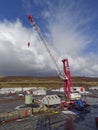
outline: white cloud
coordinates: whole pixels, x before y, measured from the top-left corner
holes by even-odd
[[[89,24],[92,20],[92,17],[89,17],[86,13],[86,17],[82,12],[83,8],[79,6],[73,2],[70,0],[72,2],[69,2],[66,0],[64,4],[62,1],[56,6],[52,5],[48,0],[47,7],[48,5],[48,10],[46,9],[40,10],[43,12],[40,12],[41,17],[47,20],[47,27],[49,30],[50,34],[48,34],[51,41],[51,39],[56,47],[60,52],[61,53],[56,56],[56,52],[50,47],[52,49],[50,49],[60,68],[62,68],[62,61],[61,63],[62,58],[68,58],[71,70],[72,75],[93,76],[98,76],[98,63],[97,56],[93,53],[88,52],[88,50],[85,54],[84,51],[91,43],[94,39],[93,35],[89,35],[88,28],[89,28]],[[20,21],[18,20],[15,22],[11,22],[6,20],[2,22],[0,22],[0,60],[1,58],[0,67],[0,75],[13,75],[18,74],[16,75],[32,74],[43,75],[43,73],[47,75],[47,73],[50,74],[55,72],[56,73],[55,69],[55,65],[49,55],[44,46],[38,38],[38,37],[31,27],[31,29],[24,27]],[[40,6],[43,6],[42,1],[41,3],[37,1],[36,0],[36,4],[40,4]],[[31,46],[28,48],[27,44],[30,40]],[[30,11],[32,6],[28,3],[27,8],[30,8]],[[26,9],[26,5],[25,0],[23,0],[24,2],[25,9]]]
[[[69,2],[66,0],[65,3],[61,1],[59,3],[59,7],[57,3],[56,6],[49,4],[49,10],[48,14],[47,11],[47,10],[43,12],[44,17],[49,20],[48,21],[49,25],[48,26],[49,30],[51,33],[52,38],[55,45],[57,47],[61,54],[61,57],[66,58],[68,56],[71,67],[71,71],[73,75],[77,75],[92,76],[98,76],[98,72],[97,68],[98,66],[98,62],[96,54],[90,52],[86,49],[92,44],[95,39],[94,35],[97,35],[90,32],[93,30],[89,30],[89,27],[93,25],[90,24],[94,21],[94,15],[91,9],[89,8],[84,8],[87,6],[84,6],[79,0],[78,4],[71,0],[71,2]],[[48,15],[46,15],[47,13]],[[92,61],[94,62],[91,62]]]
[[[56,72],[55,69],[56,68],[54,64],[44,46],[38,38],[38,36],[33,32],[32,28],[30,29],[23,27],[23,26],[19,20],[18,20],[14,23],[12,23],[8,21],[6,21],[2,23],[0,23],[0,60],[1,58],[0,67],[0,75],[13,75],[18,74],[16,75],[33,74],[40,74],[38,75],[45,73],[45,74],[49,73],[53,71],[53,73]],[[62,66],[61,57],[70,59],[69,60],[69,62],[71,70],[72,75],[76,75],[97,76],[98,70],[98,64],[97,66],[98,61],[96,55],[92,54],[89,55],[91,56],[78,56],[79,51],[83,50],[81,48],[81,47],[84,48],[84,45],[79,43],[79,37],[78,39],[74,36],[78,34],[71,35],[72,40],[69,38],[71,37],[61,36],[65,34],[61,31],[64,30],[59,28],[60,33],[61,32],[58,36],[58,30],[55,30],[58,28],[53,28],[55,31],[52,32],[53,36],[55,36],[55,46],[62,50],[63,48],[63,55],[60,55],[56,56],[56,54],[54,50],[50,47],[51,52],[61,68],[62,68]],[[27,44],[30,40],[31,46],[28,48]],[[70,41],[71,46],[66,43],[67,40]],[[81,38],[81,41],[85,39]],[[66,31],[66,35],[68,35],[67,33]],[[75,54],[74,51],[71,50],[75,50]]]
[[[40,71],[47,72],[48,69],[47,70],[43,68],[48,68],[49,68],[48,57],[47,53],[45,49],[37,38],[36,34],[31,30],[22,26],[21,22],[18,20],[14,23],[12,23],[8,21],[4,21],[3,23],[0,23],[0,60],[1,58],[0,67],[0,75],[4,74],[7,75],[22,74],[20,75],[27,74],[35,74],[36,71],[40,73]],[[29,49],[27,45],[28,43],[30,39],[31,47],[30,45]]]
[[[87,56],[88,55],[84,56],[80,56],[82,57],[78,56],[73,58],[74,57],[69,57],[70,64],[71,68],[71,71],[73,75],[88,76],[90,77],[95,76],[95,77],[98,76],[98,59],[96,55],[92,54],[89,55]]]

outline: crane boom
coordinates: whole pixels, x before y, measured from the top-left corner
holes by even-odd
[[[62,60],[63,64],[63,71],[62,73],[59,67],[52,54],[51,53],[50,49],[48,48],[46,39],[45,39],[41,33],[39,28],[33,19],[32,15],[30,15],[29,14],[28,19],[34,29],[37,33],[42,42],[47,50],[54,63],[56,67],[57,72],[60,78],[63,79],[64,83],[64,87],[63,85],[64,89],[64,93],[66,98],[70,98],[70,93],[71,85],[71,81],[70,70],[67,68],[69,68],[68,59],[64,59]]]
[[[34,29],[37,33],[42,42],[47,50],[54,63],[56,67],[57,72],[61,79],[62,77],[63,81],[66,77],[67,80],[67,77],[63,74],[65,73],[62,73],[58,65],[51,52],[48,46],[47,45],[47,41],[46,40],[41,33],[39,27],[38,27],[33,19],[34,18],[30,15],[29,14],[28,19]]]

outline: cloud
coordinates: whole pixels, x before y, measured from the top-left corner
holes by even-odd
[[[18,19],[14,22],[9,21],[5,20],[1,22],[0,23],[0,59],[2,59],[2,62],[0,62],[0,75],[50,75],[57,74],[56,71],[55,61],[56,61],[60,69],[62,69],[62,61],[61,63],[62,58],[68,58],[72,75],[89,76],[98,76],[98,64],[97,55],[93,52],[95,51],[90,52],[87,49],[91,47],[92,41],[97,41],[95,38],[96,33],[94,33],[94,30],[91,34],[91,27],[93,28],[92,24],[94,20],[94,16],[90,7],[86,9],[85,4],[83,4],[81,0],[80,0],[76,3],[72,0],[62,0],[56,3],[56,1],[52,2],[48,1],[44,1],[42,2],[37,0],[32,4],[31,5],[32,1],[28,2],[26,5],[27,1],[23,0],[23,5],[24,9],[30,8],[29,9],[30,13],[31,12],[35,11],[33,16],[36,18],[36,21],[40,27],[42,32],[46,39],[47,39],[50,50],[55,60],[54,62],[49,55],[46,48],[38,37],[38,35],[34,32],[32,28],[29,28],[23,25],[21,21]],[[31,44],[29,49],[27,45],[29,41]],[[36,8],[32,9],[35,5]],[[40,10],[40,16],[38,11],[37,10],[37,8],[39,12]],[[38,14],[38,18],[36,15],[34,14]],[[59,51],[59,55],[57,51],[57,49]],[[52,40],[53,44],[51,42]]]
[[[69,2],[66,0],[65,0],[65,4],[63,0],[62,1],[56,2],[55,1],[56,6],[53,5],[55,4],[50,4],[48,0],[48,12],[47,9],[43,11],[42,15],[47,19],[48,23],[48,25],[47,25],[50,32],[50,34],[53,40],[53,42],[60,52],[61,53],[61,57],[65,58],[68,57],[71,67],[71,71],[73,75],[77,75],[92,76],[97,76],[98,70],[98,63],[97,56],[93,49],[90,53],[90,49],[88,51],[88,48],[93,48],[92,47],[92,43],[95,49],[97,46],[98,39],[97,41],[96,42],[96,38],[97,33],[95,29],[94,31],[93,24],[94,20],[96,20],[95,14],[93,12],[93,8],[91,8],[86,2],[85,4],[80,0],[77,3],[71,0]],[[94,41],[97,43],[93,44]],[[90,61],[94,60],[93,61],[93,62]]]
[[[45,49],[37,38],[36,34],[30,29],[23,27],[23,26],[19,20],[18,20],[14,23],[12,23],[8,21],[4,20],[6,21],[0,23],[0,60],[1,58],[0,67],[0,75],[16,75],[14,74],[21,75],[30,75],[42,72],[45,73],[49,70],[45,68],[49,68],[48,58],[49,56],[46,51]],[[30,40],[30,42],[31,44],[29,48],[28,47],[27,45]]]

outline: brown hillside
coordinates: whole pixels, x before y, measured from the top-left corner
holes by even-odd
[[[49,87],[55,88],[59,88],[63,85],[63,81],[58,77],[40,77],[24,76],[9,76],[7,77],[0,77],[0,88],[5,87],[29,87],[33,86],[40,87],[44,87],[51,88]],[[82,86],[87,87],[94,86],[98,86],[98,78],[84,77],[72,77],[72,80],[73,86]]]

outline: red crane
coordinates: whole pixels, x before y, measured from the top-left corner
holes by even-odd
[[[68,60],[69,59],[64,59],[62,60],[63,64],[63,69],[64,73],[67,77],[67,80],[64,80],[64,93],[66,98],[70,98],[70,96],[72,84],[70,70]]]
[[[47,41],[43,36],[41,32],[40,33],[40,29],[37,25],[32,16],[33,15],[29,15],[28,18],[29,21],[33,28],[37,33],[40,39],[44,45],[48,52],[54,63],[56,67],[56,69],[60,78],[63,79],[64,83],[64,87],[63,85],[64,89],[64,94],[66,98],[70,98],[71,87],[72,85],[70,71],[68,60],[69,59],[64,59],[62,60],[63,64],[63,74],[61,71],[58,65],[58,64],[54,58],[49,48],[48,49]]]

